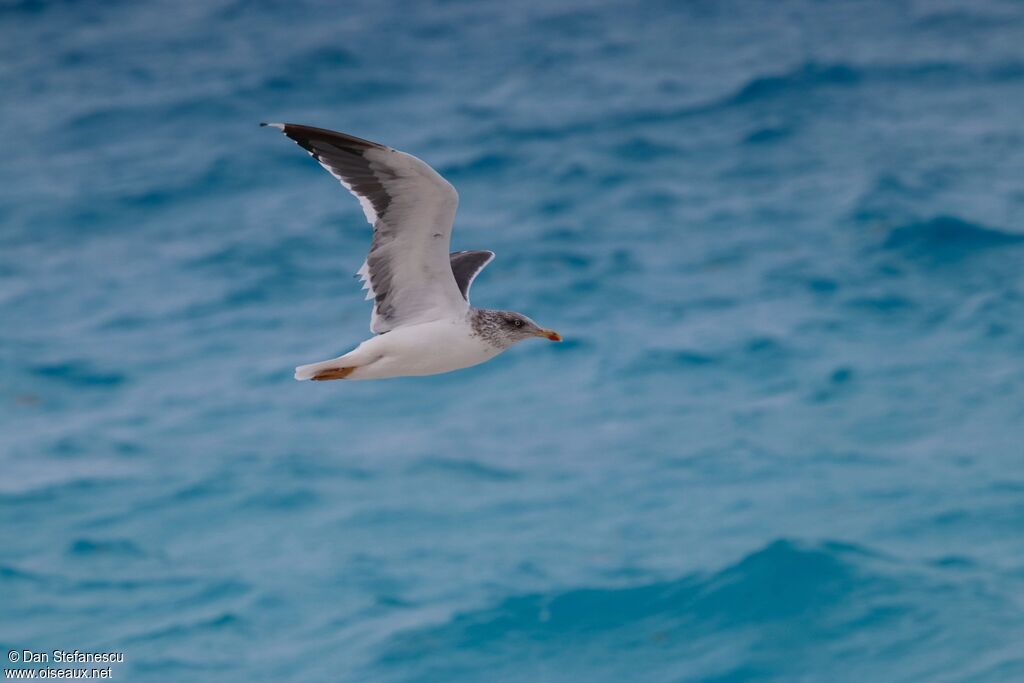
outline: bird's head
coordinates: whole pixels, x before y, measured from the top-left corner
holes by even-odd
[[[525,315],[510,311],[488,310],[478,310],[479,320],[479,331],[484,337],[500,346],[506,347],[526,339],[535,337],[544,338],[553,341],[562,341],[561,335],[556,331],[541,327]]]

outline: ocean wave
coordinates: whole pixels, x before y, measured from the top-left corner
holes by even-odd
[[[1024,62],[1006,61],[984,64],[948,61],[897,63],[866,63],[805,61],[778,72],[752,75],[723,94],[679,106],[633,107],[627,111],[606,113],[600,117],[580,117],[569,123],[519,125],[497,120],[487,129],[486,138],[500,137],[512,141],[551,141],[614,131],[618,135],[647,125],[679,122],[727,112],[752,109],[768,103],[790,100],[828,89],[850,90],[863,87],[883,85],[910,85],[916,88],[950,87],[960,85],[1013,82],[1024,79]],[[798,121],[790,120],[778,126],[759,128],[746,136],[745,143],[754,144],[785,138],[797,131]]]
[[[165,640],[175,640],[194,637],[201,637],[225,631],[232,631],[243,634],[247,629],[247,621],[237,614],[232,612],[223,612],[210,617],[188,621],[169,624],[165,626],[148,630],[135,634],[126,636],[123,641],[127,644],[132,644]]]
[[[793,358],[794,350],[781,340],[770,336],[755,335],[733,341],[726,346],[713,348],[663,348],[645,349],[640,353],[629,367],[630,373],[656,373],[675,370],[690,370],[704,368],[712,368],[722,371],[727,368],[744,368],[746,372],[760,373],[771,373]]]
[[[408,470],[412,474],[443,475],[452,475],[456,477],[474,480],[496,482],[513,481],[521,478],[520,474],[513,470],[473,460],[451,458],[447,457],[428,457],[413,464]]]
[[[477,179],[500,175],[505,171],[515,165],[516,161],[513,156],[503,153],[489,153],[477,154],[466,161],[458,163],[450,163],[438,168],[438,171],[452,182],[461,179]]]
[[[449,621],[436,627],[395,636],[386,658],[404,659],[428,656],[434,649],[485,647],[493,641],[525,639],[536,642],[559,642],[566,637],[588,637],[622,629],[681,629],[691,637],[704,630],[712,631],[775,622],[789,622],[792,628],[811,630],[814,625],[799,620],[817,621],[834,606],[846,603],[850,597],[888,581],[860,566],[877,555],[856,546],[831,542],[812,546],[779,539],[711,576],[699,575],[636,586],[601,588],[584,588],[507,598],[496,606],[456,615]]]
[[[962,253],[974,250],[1024,243],[1024,234],[1017,234],[969,221],[953,216],[939,216],[934,218],[902,225],[891,230],[882,246],[887,249],[906,250],[920,250],[945,253]]]
[[[763,145],[783,141],[791,137],[794,134],[796,126],[792,124],[782,125],[761,127],[754,130],[745,135],[743,139],[744,144],[751,145]]]
[[[1024,63],[1010,61],[987,64],[972,64],[964,62],[943,61],[900,63],[856,63],[842,62],[824,63],[809,61],[777,74],[756,76],[746,81],[731,95],[719,101],[721,106],[739,106],[776,97],[803,93],[824,87],[849,87],[872,83],[912,83],[916,87],[963,82],[999,82],[1024,78]]]
[[[775,75],[766,75],[750,78],[731,95],[720,101],[720,105],[741,106],[757,100],[761,100],[784,94],[798,93],[822,86],[846,86],[858,84],[867,76],[867,71],[862,67],[845,63],[824,64],[813,62],[806,62],[788,71]]]
[[[25,570],[12,565],[5,565],[0,565],[0,586],[5,583],[26,582],[40,584],[44,584],[50,582],[50,577],[44,574]]]
[[[631,586],[571,589],[508,597],[491,607],[459,613],[439,625],[394,634],[375,663],[383,670],[404,671],[403,681],[416,671],[443,678],[458,672],[516,670],[516,680],[531,678],[528,663],[560,654],[560,665],[575,678],[614,677],[621,653],[649,680],[732,680],[743,672],[756,671],[767,679],[791,671],[794,657],[821,671],[844,667],[843,680],[871,679],[886,670],[892,679],[910,679],[934,670],[938,660],[948,673],[971,668],[962,659],[931,656],[878,661],[870,643],[941,643],[959,633],[984,649],[973,615],[982,607],[992,610],[992,630],[1014,621],[1013,613],[964,577],[959,564],[932,564],[915,568],[862,546],[838,542],[804,543],[778,539],[718,572]],[[987,668],[1013,666],[1007,652],[994,651],[988,659]],[[930,606],[931,600],[943,600],[947,611],[943,616]],[[860,633],[860,647],[844,638],[849,632]]]
[[[271,490],[259,492],[244,499],[240,505],[243,509],[271,511],[288,511],[315,507],[320,501],[320,497],[315,490],[302,487],[286,488],[282,486],[277,486]]]
[[[626,161],[636,161],[647,162],[656,160],[677,158],[683,154],[679,146],[646,137],[634,137],[615,146],[613,150],[618,157]]]
[[[98,557],[102,556],[117,557],[141,557],[145,555],[144,551],[134,542],[129,539],[107,539],[79,538],[72,541],[67,550],[68,555],[83,557]]]
[[[58,363],[35,365],[31,370],[32,374],[41,378],[55,380],[78,388],[101,387],[115,387],[124,383],[127,379],[126,374],[113,370],[105,370],[97,368],[92,361],[84,360],[73,360]]]

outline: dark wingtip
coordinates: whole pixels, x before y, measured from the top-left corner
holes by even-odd
[[[259,125],[261,127],[266,127],[269,125],[265,122],[260,122]]]

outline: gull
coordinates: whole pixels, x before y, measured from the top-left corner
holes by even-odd
[[[518,342],[535,336],[561,342],[561,335],[516,312],[471,307],[468,295],[473,281],[495,255],[487,250],[449,252],[451,234],[459,196],[451,184],[419,158],[380,144],[330,130],[287,123],[261,123],[280,130],[305,150],[357,198],[369,223],[374,227],[370,251],[357,273],[373,305],[370,328],[374,335],[343,356],[295,368],[295,380],[362,380],[439,374],[480,364],[500,354]]]

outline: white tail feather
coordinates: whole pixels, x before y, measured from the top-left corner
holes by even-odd
[[[296,380],[302,381],[311,379],[318,374],[326,370],[346,368],[357,368],[365,366],[381,358],[383,354],[379,351],[380,337],[373,337],[361,343],[358,347],[343,355],[335,358],[315,363],[299,366],[295,370],[294,376]]]
[[[344,367],[343,363],[339,363],[339,359],[333,359],[295,367],[294,378],[299,381],[309,380],[319,373],[325,370],[335,368]]]

